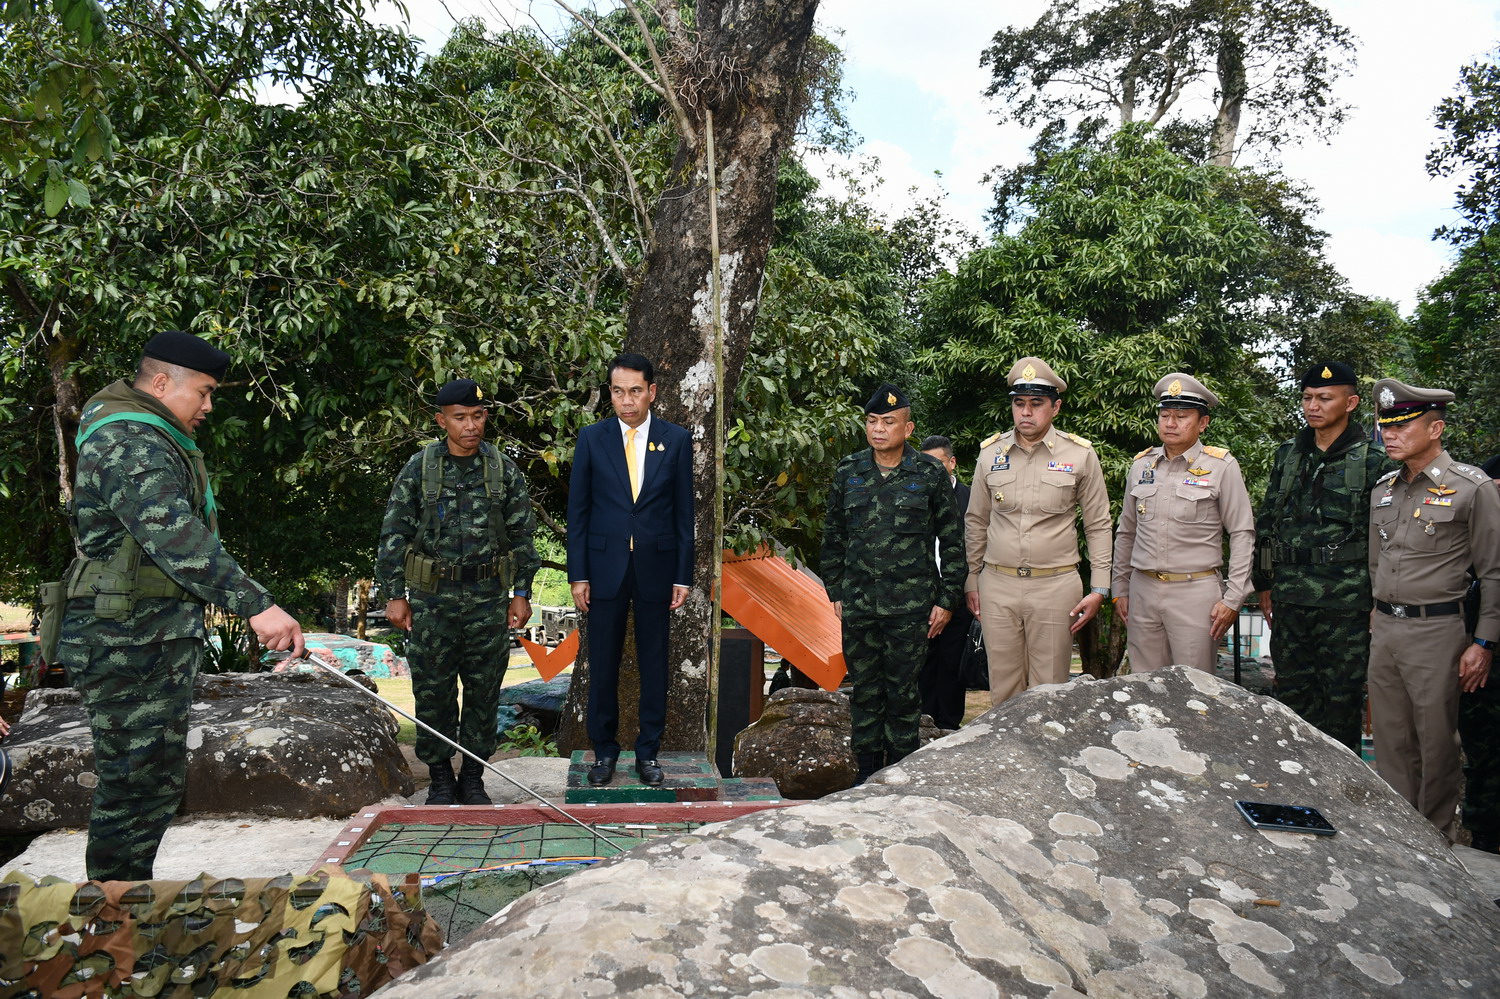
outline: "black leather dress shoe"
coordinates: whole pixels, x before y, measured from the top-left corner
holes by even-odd
[[[610,783],[615,773],[617,759],[613,757],[605,757],[597,760],[595,764],[588,773],[588,783],[593,786],[602,786]]]
[[[656,760],[640,761],[636,765],[637,774],[642,783],[648,786],[660,786],[664,781],[664,773]]]

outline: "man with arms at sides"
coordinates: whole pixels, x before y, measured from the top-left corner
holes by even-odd
[[[938,728],[952,730],[960,727],[964,715],[966,690],[960,671],[960,661],[973,617],[963,603],[954,608],[952,618],[940,633],[928,640],[927,655],[918,678],[922,713],[931,716]],[[921,442],[920,451],[942,464],[952,485],[956,515],[961,526],[968,506],[971,487],[956,478],[957,461],[951,440],[947,436],[931,435]]]
[[[623,353],[613,360],[608,371],[610,398],[615,415],[581,431],[573,459],[568,504],[567,565],[573,600],[580,612],[588,615],[589,669],[587,729],[596,760],[587,777],[592,786],[611,782],[618,762],[618,679],[628,611],[633,607],[640,680],[639,729],[635,746],[636,772],[643,783],[654,786],[664,782],[657,756],[666,721],[670,611],[681,607],[690,591],[694,561],[694,520],[692,442],[687,430],[650,415],[657,393],[652,363],[640,354]]]
[[[180,802],[186,784],[186,741],[194,681],[205,639],[204,604],[214,603],[246,619],[265,648],[304,655],[301,627],[227,554],[218,537],[217,510],[203,456],[192,437],[213,407],[213,396],[231,357],[193,334],[168,330],[147,342],[133,381],[117,380],[89,400],[80,420],[73,518],[81,556],[69,567],[57,658],[81,695],[93,735],[97,774],[86,855],[88,878],[100,881],[150,880],[160,840]]]
[[[456,379],[443,386],[436,395],[436,422],[444,434],[411,457],[395,479],[384,519],[377,556],[377,583],[389,598],[385,616],[395,627],[412,632],[407,647],[417,718],[484,761],[494,753],[498,742],[496,714],[510,649],[510,629],[524,627],[530,616],[530,586],[539,564],[533,542],[535,520],[526,482],[515,464],[484,437],[488,413],[481,389],[472,379]],[[483,785],[483,764],[465,755],[455,782],[451,745],[419,727],[415,755],[430,768],[427,804],[491,804]],[[460,678],[464,687],[461,716],[458,694]]]
[[[1212,672],[1219,642],[1237,618],[1239,608],[1249,590],[1255,536],[1252,509],[1239,465],[1228,449],[1200,443],[1219,399],[1193,376],[1178,372],[1162,377],[1152,389],[1158,403],[1158,431],[1162,445],[1146,448],[1135,457],[1126,481],[1126,495],[1117,532],[1113,566],[1116,610],[1128,630],[1128,650],[1131,672],[1144,672],[1170,665],[1187,665]],[[1230,557],[1226,580],[1220,581],[1224,534],[1230,537]]]
[[[967,607],[980,618],[984,630],[992,705],[998,705],[1030,686],[1068,681],[1074,636],[1096,614],[1109,593],[1112,544],[1109,502],[1101,464],[1090,441],[1054,428],[1066,384],[1041,358],[1025,357],[1016,362],[1008,374],[1014,428],[982,441],[966,523]],[[1080,556],[1076,519],[1081,512],[1088,548],[1090,590],[1085,595],[1078,567]]]
[[[1500,493],[1480,469],[1454,461],[1442,445],[1446,408],[1455,396],[1447,390],[1410,387],[1394,379],[1381,379],[1375,387],[1378,421],[1387,453],[1404,467],[1381,478],[1370,495],[1369,562],[1374,602],[1368,682],[1377,770],[1386,781],[1452,842],[1456,839],[1460,773],[1458,721],[1460,691],[1471,692],[1486,684],[1500,630]],[[1462,608],[1471,566],[1480,583],[1480,605],[1472,638],[1465,630]]]
[[[862,783],[878,769],[895,763],[918,748],[920,732],[920,695],[916,677],[926,656],[928,640],[943,631],[962,596],[963,565],[962,542],[950,481],[942,466],[906,443],[914,428],[908,400],[895,386],[886,384],[866,403],[865,432],[869,446],[842,459],[836,468],[828,501],[819,569],[828,594],[842,620],[843,653],[854,692],[851,699],[852,741],[857,763],[856,783]]]
[[[1369,428],[1352,421],[1360,400],[1354,368],[1332,360],[1312,365],[1302,378],[1302,410],[1307,426],[1277,450],[1257,521],[1257,553],[1252,578],[1263,614],[1271,629],[1271,652],[1275,667],[1275,696],[1313,725],[1359,753],[1362,732],[1365,677],[1369,655],[1368,495],[1377,480],[1393,467],[1381,446],[1371,442]]]

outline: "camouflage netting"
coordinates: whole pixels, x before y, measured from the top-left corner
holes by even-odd
[[[396,976],[426,961],[442,948],[442,932],[420,905],[415,891],[392,890],[384,876],[288,875],[270,879],[169,881],[86,883],[81,886],[49,877],[39,882],[13,871],[0,884],[0,998],[157,997],[172,999],[240,994],[250,999],[305,999],[367,995]]]

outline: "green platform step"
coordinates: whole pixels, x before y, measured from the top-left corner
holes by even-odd
[[[774,781],[768,778],[720,778],[714,771],[705,753],[669,752],[659,754],[657,761],[664,773],[664,783],[657,787],[644,786],[635,772],[634,752],[621,752],[613,780],[608,785],[597,787],[588,785],[587,774],[594,764],[593,752],[580,750],[573,753],[570,760],[565,803],[687,802],[692,801],[773,801],[782,799]]]

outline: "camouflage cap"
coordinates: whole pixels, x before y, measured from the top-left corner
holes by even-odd
[[[1451,391],[1410,386],[1390,377],[1378,381],[1374,387],[1379,425],[1387,426],[1405,423],[1429,411],[1445,411],[1447,405],[1455,400],[1455,395]]]
[[[1010,396],[1035,396],[1055,399],[1059,398],[1059,393],[1066,390],[1068,384],[1060,377],[1041,359],[1029,356],[1019,359],[1008,373],[1007,380],[1011,387]]]
[[[880,415],[902,408],[910,408],[910,402],[903,392],[893,384],[885,383],[880,386],[865,405],[864,410],[866,414]]]
[[[181,330],[169,330],[157,334],[150,339],[143,348],[144,356],[170,364],[207,374],[221,381],[232,358],[228,354],[195,335]]]
[[[1351,366],[1338,361],[1329,361],[1312,365],[1303,376],[1300,387],[1304,389],[1342,385],[1357,386],[1358,382],[1356,373]]]
[[[439,408],[450,405],[471,406],[480,406],[486,404],[482,391],[476,382],[470,379],[464,378],[450,381],[441,388],[436,396],[435,402]]]
[[[1192,408],[1207,412],[1219,405],[1219,398],[1199,381],[1186,373],[1175,372],[1162,377],[1153,388],[1153,395],[1158,399],[1158,408]]]

